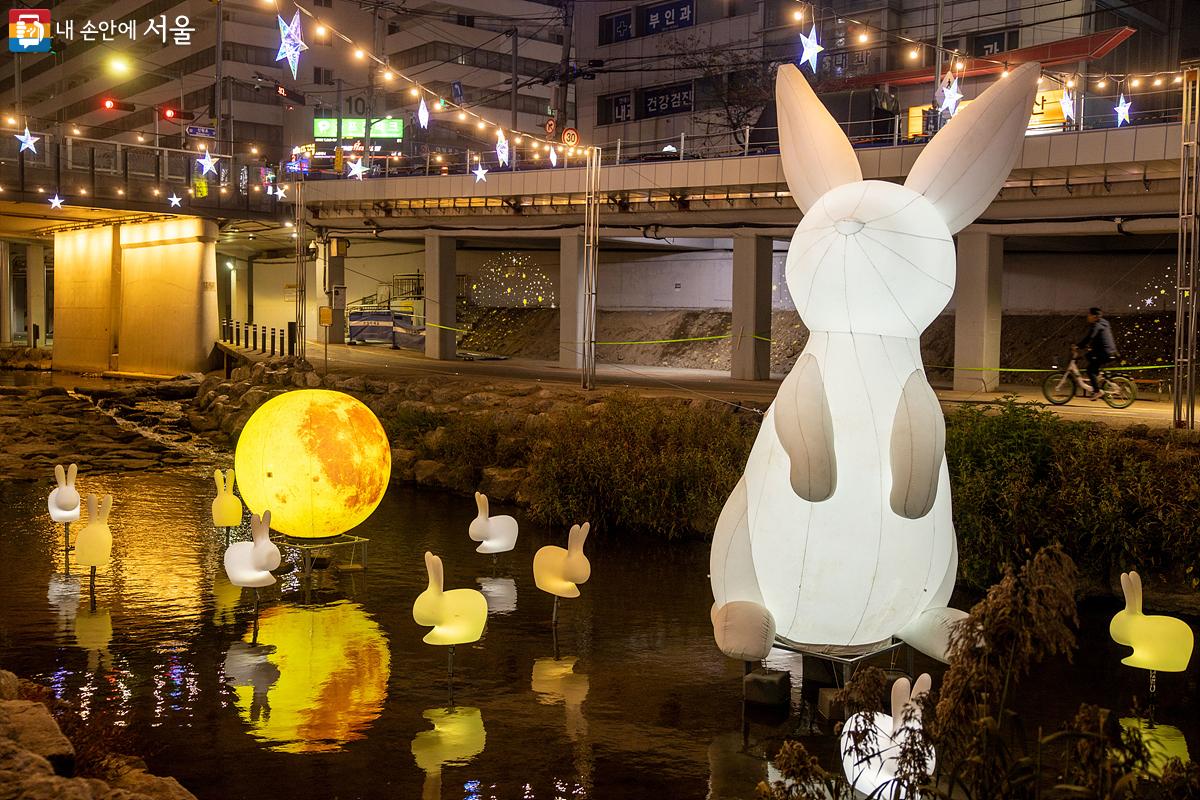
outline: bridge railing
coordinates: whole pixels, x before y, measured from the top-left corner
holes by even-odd
[[[372,161],[369,177],[396,177],[470,174],[482,166],[487,172],[524,171],[584,166],[584,151],[558,144],[552,158],[547,144],[510,144],[508,165],[500,165],[493,145],[481,139],[478,148],[445,148],[401,156],[375,157]],[[602,164],[606,166],[686,160],[705,160],[779,153],[779,132],[776,127],[719,128],[705,133],[683,133],[669,137],[641,140],[616,139],[602,142]],[[840,123],[854,147],[863,148],[925,143],[930,135],[924,132],[910,133],[907,114]],[[1105,98],[1090,98],[1086,110],[1077,120],[1030,128],[1029,135],[1046,135],[1115,128],[1116,118]],[[1178,122],[1181,117],[1181,107],[1165,103],[1165,107],[1131,111],[1129,126]],[[346,179],[349,170],[334,171],[332,158],[312,160],[307,179]]]
[[[284,213],[280,202],[266,190],[274,173],[261,159],[212,153],[217,172],[205,174],[198,162],[205,152],[58,135],[52,132],[30,131],[37,139],[34,150],[22,150],[14,135],[0,135],[0,195],[10,199],[49,198],[55,194],[69,205],[112,203],[127,207],[138,203],[143,209],[182,213],[193,211],[247,211],[263,213]],[[173,196],[179,199],[178,206],[167,199]]]

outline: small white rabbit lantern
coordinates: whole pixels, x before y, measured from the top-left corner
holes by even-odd
[[[907,796],[903,787],[895,784],[899,771],[904,746],[926,747],[925,766],[928,774],[932,774],[935,767],[935,753],[915,737],[920,736],[921,722],[920,698],[931,689],[932,678],[927,674],[921,674],[911,686],[908,678],[900,678],[893,684],[891,692],[891,714],[861,712],[852,716],[843,726],[840,743],[844,772],[852,787],[868,797],[885,797],[901,800]],[[873,728],[873,736],[854,748],[855,732]]]
[[[476,552],[495,554],[511,551],[515,546],[518,534],[518,523],[514,517],[507,515],[489,516],[489,498],[481,492],[476,492],[477,516],[470,524],[468,533],[471,539],[481,543]]]
[[[93,576],[96,569],[107,567],[111,561],[112,538],[108,520],[113,501],[111,495],[104,495],[98,504],[96,495],[89,494],[87,498],[88,516],[86,524],[77,536],[75,545],[76,561],[78,565],[92,568]]]
[[[55,465],[56,488],[52,490],[48,498],[48,510],[52,521],[56,523],[64,523],[68,524],[79,520],[81,511],[81,498],[75,486],[75,482],[77,475],[77,464],[70,464],[66,469],[61,465]]]
[[[903,185],[864,179],[850,142],[794,65],[780,66],[776,87],[783,171],[803,218],[793,236],[786,263],[786,282],[811,338],[768,410],[742,476],[719,517],[712,546],[710,568],[718,642],[737,643],[726,654],[739,658],[764,629],[789,644],[869,648],[896,636],[934,658],[944,660],[950,627],[966,615],[947,607],[958,565],[944,448],[944,420],[922,365],[919,337],[951,298],[956,275],[953,234],[972,222],[993,201],[1020,152],[1037,87],[1040,65],[1031,62],[1015,69],[951,119],[921,152]],[[734,602],[750,603],[757,613],[736,615],[754,635],[731,636],[722,606]]]
[[[266,509],[261,516],[255,514],[251,516],[252,541],[233,543],[226,548],[223,560],[225,570],[230,582],[235,586],[256,589],[274,584],[276,580],[270,571],[278,568],[281,562],[280,552],[277,546],[270,538],[270,511]]]

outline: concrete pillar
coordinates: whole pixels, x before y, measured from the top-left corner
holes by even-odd
[[[426,324],[425,355],[430,358],[442,360],[453,360],[456,356],[456,341],[454,328],[456,327],[456,240],[452,237],[429,233],[425,238],[424,284]]]
[[[770,342],[764,340],[771,334],[771,288],[773,252],[772,238],[748,234],[733,237],[732,314],[732,378],[757,381],[770,378]]]
[[[957,270],[955,294],[955,335],[953,388],[957,391],[994,391],[998,388],[1001,332],[1003,268],[1003,237],[977,232],[964,232],[957,235]]]
[[[325,256],[325,281],[326,295],[322,304],[333,306],[333,286],[346,286],[345,271],[345,260],[350,240],[333,238],[322,250]],[[332,310],[332,322],[328,332],[330,342],[340,344],[346,341],[346,316],[344,308]],[[318,326],[318,322],[315,318],[310,325]],[[319,333],[318,327],[312,327],[314,333]]]
[[[559,360],[560,366],[570,369],[582,368],[582,354],[585,331],[585,292],[584,237],[576,232],[560,236],[559,308],[560,312],[560,343]]]
[[[43,343],[46,335],[46,286],[44,249],[42,245],[29,245],[27,249],[26,262],[26,324],[27,342],[31,347],[35,344],[33,335],[35,326],[38,332],[38,344]]]
[[[11,344],[12,304],[11,248],[8,242],[0,242],[0,345],[6,345]]]

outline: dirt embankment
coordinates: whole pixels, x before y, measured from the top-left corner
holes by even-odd
[[[632,365],[681,367],[724,371],[730,368],[731,338],[709,339],[729,335],[733,324],[730,312],[718,310],[676,310],[672,311],[600,311],[597,320],[597,358],[603,362]],[[464,314],[464,324],[469,332],[460,337],[461,348],[513,357],[546,360],[557,360],[559,348],[558,309],[471,309]],[[1067,315],[1004,315],[1001,327],[1001,367],[1008,369],[1043,369],[1065,364],[1070,343],[1082,337],[1087,325],[1082,317]],[[1135,365],[1171,364],[1173,349],[1173,312],[1114,316],[1110,319],[1124,363]],[[773,311],[771,333],[771,368],[774,373],[784,373],[794,364],[808,339],[808,330],[794,311]],[[933,381],[950,381],[951,371],[937,368],[954,364],[954,314],[938,317],[922,335],[922,354]],[[1004,382],[1040,382],[1039,373],[1005,373]],[[1156,370],[1141,377],[1159,377]]]

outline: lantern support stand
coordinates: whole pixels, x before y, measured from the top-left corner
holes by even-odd
[[[448,678],[449,700],[450,708],[454,708],[454,664],[455,646],[450,644],[448,652]]]
[[[64,522],[64,556],[65,574],[69,576],[70,574],[70,553],[71,549],[70,542],[70,522]]]
[[[90,610],[94,612],[96,608],[95,587],[96,567],[92,566],[90,569],[89,590],[90,600]]]
[[[1150,670],[1149,681],[1148,711],[1147,720],[1147,728],[1152,729],[1156,727],[1155,719],[1157,700],[1157,670]]]
[[[258,587],[254,587],[254,609],[252,633],[252,639],[251,644],[256,646],[259,628],[260,595]]]

